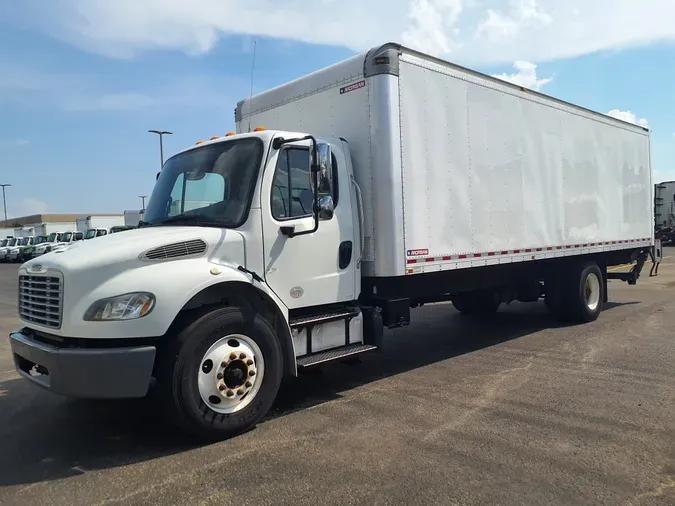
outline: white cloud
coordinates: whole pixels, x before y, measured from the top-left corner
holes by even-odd
[[[607,115],[615,118],[647,128],[649,127],[648,120],[643,118],[639,119],[633,112],[629,111],[622,111],[615,109],[608,112]]]
[[[23,138],[10,138],[12,139],[0,140],[0,146],[12,147],[16,148],[20,148],[28,146],[31,142],[27,139]]]
[[[38,199],[30,197],[20,198],[17,203],[12,202],[11,195],[7,195],[7,209],[9,218],[14,218],[38,214],[44,214],[50,209],[47,203]]]
[[[313,0],[257,0],[248,2],[219,0],[24,0],[20,2],[0,2],[0,20],[44,33],[88,51],[125,59],[151,50],[180,50],[192,55],[210,52],[220,39],[231,35],[262,36],[306,42],[343,46],[355,50],[363,50],[390,40],[401,40],[420,49],[450,57],[463,63],[500,63],[518,61],[541,61],[576,56],[604,49],[617,49],[658,41],[675,40],[675,2],[660,0],[511,0]]]
[[[517,72],[512,74],[497,74],[492,76],[535,91],[540,91],[542,87],[551,82],[554,78],[538,78],[536,70],[538,65],[528,62],[520,61],[515,63],[513,65]]]
[[[159,82],[135,81],[131,77],[121,85],[117,82],[111,83],[95,75],[79,74],[64,74],[28,68],[21,64],[0,62],[0,103],[48,106],[71,112],[122,111],[135,111],[153,108],[168,108],[184,106],[197,107],[228,107],[235,98],[227,95],[234,90],[238,91],[248,87],[248,83],[234,78],[208,75],[183,75]],[[16,139],[17,143],[28,142],[22,139]]]

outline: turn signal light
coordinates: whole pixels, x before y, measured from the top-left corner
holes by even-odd
[[[196,144],[197,145],[203,144],[205,141],[203,140],[199,140],[201,141],[197,141]]]
[[[235,132],[229,132],[224,136],[227,137],[228,137],[236,135]]]
[[[254,128],[254,132],[260,132],[265,130],[265,128],[261,126]]]
[[[219,136],[214,136],[210,138],[211,141],[216,140],[220,138]]]

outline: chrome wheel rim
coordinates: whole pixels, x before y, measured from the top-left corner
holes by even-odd
[[[235,413],[243,409],[252,402],[259,391],[264,377],[265,368],[262,353],[258,345],[248,336],[241,334],[233,334],[224,337],[215,342],[204,355],[199,365],[198,378],[198,388],[202,401],[213,411],[223,414]]]
[[[586,304],[589,310],[594,311],[596,310],[600,302],[600,281],[598,277],[595,273],[590,273],[587,277],[585,283],[584,291],[585,299]]]

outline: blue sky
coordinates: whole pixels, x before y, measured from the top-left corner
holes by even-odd
[[[675,75],[675,27],[675,8],[654,0],[583,0],[375,0],[251,1],[214,0],[24,0],[20,3],[0,0],[0,183],[12,183],[7,194],[9,215],[17,216],[38,212],[120,212],[141,207],[138,195],[149,195],[160,163],[157,137],[146,132],[152,128],[172,130],[175,134],[164,139],[166,157],[196,141],[233,130],[233,110],[237,101],[249,94],[253,40],[258,47],[254,90],[262,91],[388,40],[400,41],[484,72],[499,75],[551,95],[603,112],[647,123],[652,130],[653,166],[657,179],[675,179],[675,103],[672,85]]]

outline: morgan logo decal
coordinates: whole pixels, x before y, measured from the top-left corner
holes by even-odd
[[[422,256],[430,254],[428,249],[415,249],[413,250],[408,250],[407,252],[407,256]]]
[[[302,287],[296,286],[297,287],[293,287],[290,291],[290,296],[295,299],[301,298],[304,293],[304,291]]]
[[[346,93],[360,89],[365,87],[366,85],[366,81],[364,80],[359,81],[359,82],[340,88],[340,93],[341,95]]]

